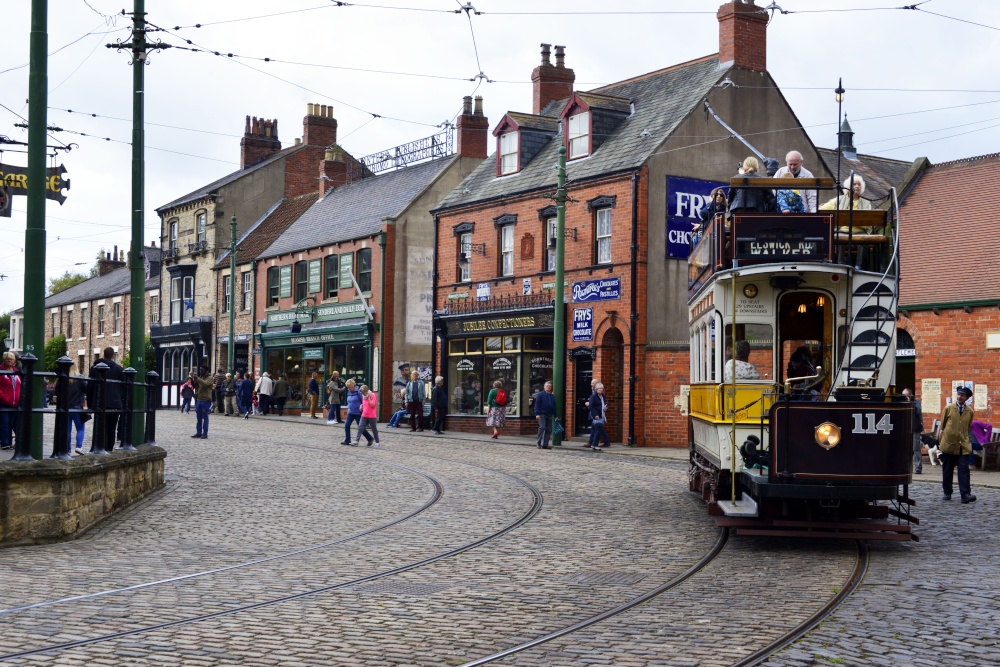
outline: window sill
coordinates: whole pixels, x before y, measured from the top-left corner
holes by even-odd
[[[499,276],[491,279],[495,286],[500,284],[504,282],[508,282],[512,285],[516,283],[516,276]]]
[[[372,292],[370,291],[362,291],[361,296],[368,299],[372,298]]]
[[[106,336],[103,334],[98,334],[94,337],[97,338],[103,338]]]
[[[595,271],[600,271],[605,270],[609,273],[613,272],[615,267],[615,263],[613,261],[608,263],[603,263],[591,265],[592,266],[582,267],[585,269],[592,275]]]

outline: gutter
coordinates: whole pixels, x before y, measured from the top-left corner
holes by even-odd
[[[898,312],[921,311],[944,309],[948,309],[980,307],[993,307],[1000,306],[1000,299],[994,299],[990,300],[960,301],[927,304],[905,305],[898,305]]]
[[[435,212],[433,215],[434,229],[433,233],[432,274],[432,307],[431,352],[431,366],[432,372],[436,375],[435,370],[437,367],[437,321],[438,317],[436,309],[438,288],[438,263],[439,219],[439,215]]]

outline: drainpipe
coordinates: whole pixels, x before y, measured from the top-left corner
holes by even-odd
[[[438,279],[438,234],[439,216],[436,212],[433,216],[434,228],[433,232],[432,275],[432,318],[431,341],[431,367],[432,373],[435,377],[440,374],[436,372],[437,358],[437,323],[436,302]]]
[[[385,366],[384,335],[384,319],[385,307],[386,249],[387,235],[384,230],[378,236],[378,242],[380,249],[380,288],[378,328],[379,336],[379,367],[376,371],[379,379],[378,404],[378,414],[381,419],[384,415],[383,411],[384,399],[384,378],[382,370]],[[384,223],[391,219],[384,219]]]
[[[252,278],[253,284],[253,292],[251,302],[251,334],[249,343],[250,347],[248,351],[248,370],[254,371],[253,356],[253,348],[255,343],[258,342],[256,338],[257,323],[256,316],[257,280],[257,260],[253,259],[251,263]]]
[[[632,175],[632,208],[631,212],[632,234],[631,259],[631,275],[630,336],[630,343],[629,360],[630,374],[629,378],[630,398],[628,410],[629,424],[627,444],[631,447],[636,445],[634,420],[635,416],[636,388],[637,379],[636,370],[636,329],[639,318],[636,300],[637,289],[638,259],[638,207],[639,171],[635,170]]]

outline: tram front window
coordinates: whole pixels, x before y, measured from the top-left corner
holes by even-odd
[[[779,325],[778,368],[781,373],[781,381],[818,375],[820,368],[825,376],[822,382],[809,388],[811,394],[817,396],[828,391],[831,380],[833,349],[833,308],[831,296],[817,292],[792,292],[783,295],[779,301]],[[814,383],[799,381],[794,385],[801,388]]]
[[[736,352],[734,361],[732,351],[733,330],[730,324],[725,327],[725,358],[723,368],[723,382],[733,382],[733,371],[735,366],[735,379],[739,382],[748,382],[764,380],[770,381],[774,376],[773,361],[773,330],[770,325],[753,323],[736,324]]]

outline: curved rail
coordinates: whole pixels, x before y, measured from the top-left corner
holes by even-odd
[[[834,612],[846,598],[850,596],[860,584],[866,574],[869,564],[869,552],[867,544],[861,540],[857,540],[858,556],[855,568],[844,587],[819,610],[807,619],[776,640],[745,658],[735,663],[731,667],[751,667],[760,663],[769,658],[782,649],[787,647],[810,631]]]
[[[488,656],[464,663],[459,667],[473,667],[486,664],[535,647],[572,633],[625,612],[679,585],[701,570],[717,557],[727,543],[729,535],[728,527],[720,531],[717,541],[709,552],[685,571],[656,588],[613,608],[569,626],[522,644]]]
[[[395,568],[345,582],[237,607],[221,611],[133,629],[101,636],[21,651],[0,656],[0,661],[65,650],[189,624],[262,608],[332,591],[347,588],[416,569],[464,553],[502,536],[518,528],[529,521],[541,510],[543,503],[542,495],[538,489],[524,480],[502,472],[468,463],[460,464],[489,471],[509,479],[523,486],[531,493],[532,501],[530,508],[515,521],[503,528],[475,541],[440,554]]]

